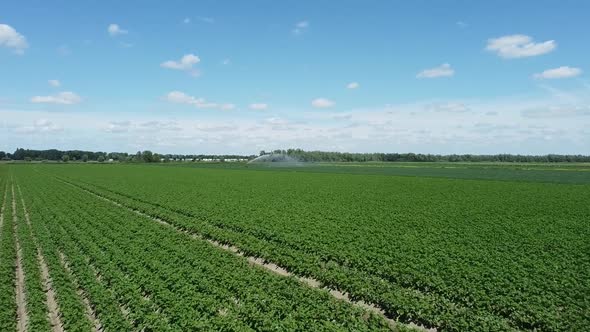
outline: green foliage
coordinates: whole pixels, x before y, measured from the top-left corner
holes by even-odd
[[[0,320],[0,331],[16,331],[16,321],[15,280],[16,256],[14,230],[13,224],[12,211],[10,203],[12,199],[11,193],[8,186],[8,179],[3,171],[7,169],[0,167],[0,200],[0,204],[3,208],[0,212],[1,219],[0,223],[2,226],[0,229]]]
[[[386,321],[344,302],[335,300],[325,292],[312,289],[293,279],[275,275],[249,264],[247,260],[213,246],[204,240],[193,238],[126,209],[100,199],[77,187],[64,184],[51,176],[47,176],[45,166],[40,166],[40,174],[33,167],[11,166],[20,185],[30,214],[34,232],[47,259],[51,274],[55,276],[58,301],[65,304],[76,283],[87,296],[101,323],[107,331],[151,330],[162,331],[211,330],[244,331],[307,331],[316,330],[339,331],[389,331]],[[79,305],[64,306],[63,325],[75,326],[74,318],[80,315]],[[59,253],[63,253],[70,267],[71,274],[57,266]],[[89,165],[71,165],[66,168],[93,167]],[[58,289],[59,281],[63,277],[64,284]]]
[[[268,259],[300,274],[313,276],[329,286],[347,291],[355,298],[379,304],[390,315],[407,322],[412,321],[450,331],[537,330],[553,331],[582,330],[590,323],[583,294],[590,294],[590,285],[586,276],[590,266],[590,229],[585,221],[590,219],[590,188],[586,185],[573,185],[516,181],[484,181],[437,178],[274,171],[270,169],[259,171],[138,166],[111,168],[62,168],[49,165],[45,170],[76,185],[167,221],[177,226],[241,248],[248,254]],[[150,178],[150,186],[145,185],[145,178]]]

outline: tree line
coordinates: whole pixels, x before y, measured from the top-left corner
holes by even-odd
[[[154,153],[148,150],[138,152],[134,154],[130,154],[125,152],[99,152],[76,150],[71,150],[63,151],[55,149],[43,150],[36,150],[17,148],[14,153],[7,153],[0,150],[0,160],[37,161],[58,161],[67,162],[71,161],[88,162],[103,162],[107,161],[120,162],[140,162],[144,163],[178,161],[192,161],[208,159],[214,160],[243,159],[250,159],[255,156],[229,155],[207,155],[203,154],[195,155],[171,154],[162,154]]]
[[[552,154],[544,155],[496,154],[492,155],[454,154],[449,155],[405,153],[359,153],[312,151],[305,151],[301,149],[292,149],[280,150],[260,151],[259,155],[287,155],[301,162],[522,162],[590,162],[590,155],[568,155]],[[58,161],[67,162],[71,161],[88,162],[102,162],[106,161],[148,163],[178,161],[198,161],[251,160],[257,155],[222,155],[200,154],[164,154],[154,153],[148,150],[138,152],[134,154],[115,152],[99,152],[76,150],[61,151],[56,149],[42,150],[35,150],[19,148],[13,153],[0,152],[0,160],[39,161]]]
[[[287,155],[303,162],[524,162],[590,162],[590,156],[586,155],[564,155],[554,154],[543,155],[497,154],[491,155],[457,154],[445,155],[433,154],[399,153],[357,153],[337,152],[315,151],[305,151],[301,149],[286,149],[288,150],[260,151],[260,155],[271,154],[280,154]]]

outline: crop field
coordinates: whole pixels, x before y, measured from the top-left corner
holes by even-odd
[[[34,164],[0,164],[0,331],[490,331],[584,331],[590,328],[590,165],[565,166],[437,165],[332,164],[275,168],[240,164],[230,165]]]

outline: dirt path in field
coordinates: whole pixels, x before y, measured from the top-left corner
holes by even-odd
[[[236,246],[224,244],[211,239],[206,238],[199,234],[183,230],[159,218],[124,205],[104,196],[95,193],[89,190],[74,185],[60,179],[56,180],[83,191],[97,198],[108,202],[114,205],[128,210],[163,225],[171,228],[180,233],[186,234],[192,238],[205,241],[217,247],[232,253],[238,256],[246,258],[249,263],[267,270],[278,275],[286,277],[291,277],[312,288],[327,290],[331,296],[338,300],[344,301],[351,304],[373,313],[383,318],[392,330],[397,330],[400,325],[428,332],[437,332],[437,328],[426,328],[413,322],[407,323],[401,323],[387,316],[382,308],[375,304],[352,300],[347,293],[344,293],[337,290],[324,287],[320,281],[312,278],[295,275],[284,268],[278,265],[260,258],[252,256],[248,256]]]
[[[12,192],[12,208],[14,227],[16,251],[16,293],[17,315],[17,332],[26,332],[28,324],[28,315],[26,307],[25,279],[25,275],[22,263],[22,252],[17,234],[17,226],[18,220],[16,212],[16,201],[15,199],[14,184],[11,188]]]
[[[41,274],[43,287],[46,294],[46,301],[48,312],[48,316],[53,332],[62,332],[64,331],[60,316],[60,311],[58,303],[56,299],[56,294],[53,286],[48,267],[46,263],[39,244],[34,235],[30,218],[30,216],[26,207],[20,186],[17,183],[17,187],[21,202],[25,218],[27,224],[32,238],[37,249],[37,257],[38,263],[41,269]]]
[[[59,255],[59,259],[61,264],[69,275],[73,282],[76,289],[76,292],[81,299],[84,304],[86,311],[86,317],[92,324],[92,332],[99,332],[103,330],[102,325],[90,303],[90,301],[80,286],[76,277],[72,271],[65,255],[60,250]]]
[[[37,250],[37,258],[41,268],[43,285],[47,296],[48,317],[52,326],[52,331],[57,332],[62,332],[64,331],[60,316],[60,311],[58,303],[57,303],[55,291],[54,291],[48,268],[46,264],[43,256],[39,248]]]
[[[59,253],[60,261],[62,265],[73,281],[77,294],[82,300],[85,307],[86,315],[87,319],[92,323],[92,332],[99,332],[104,330],[87,296],[80,286],[70,267],[68,262],[64,254],[60,251]]]

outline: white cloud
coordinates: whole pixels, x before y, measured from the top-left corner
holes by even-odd
[[[585,116],[590,116],[590,107],[572,106],[570,107],[556,106],[542,108],[522,110],[521,114],[523,117],[532,118],[565,118]]]
[[[192,96],[188,95],[183,92],[179,91],[172,91],[167,94],[164,99],[172,103],[186,104],[194,106],[201,109],[209,109],[230,110],[235,109],[235,105],[230,103],[222,103],[220,104],[212,102],[207,101],[203,98],[196,98]]]
[[[17,32],[14,28],[9,25],[5,24],[0,24],[0,47],[4,47],[8,48],[13,49],[15,53],[20,54],[24,53],[24,51],[28,46],[26,39],[23,35]]]
[[[292,30],[293,34],[298,35],[302,34],[307,31],[310,25],[308,21],[299,21],[301,22],[297,22]]]
[[[348,86],[345,86],[349,89],[356,89],[360,87],[360,84],[357,82],[352,82],[346,85]]]
[[[72,92],[67,91],[65,92],[61,92],[55,95],[49,96],[35,96],[31,98],[31,103],[45,103],[60,104],[64,104],[68,105],[80,103],[82,100],[82,98],[76,94]]]
[[[163,62],[160,66],[164,68],[176,70],[180,70],[190,72],[194,76],[198,76],[199,74],[198,70],[192,68],[194,65],[200,62],[200,58],[193,54],[186,54],[178,61],[173,61],[171,60]]]
[[[202,100],[201,99],[197,99],[182,92],[178,91],[171,91],[173,92],[169,92],[166,96],[165,99],[170,102],[176,103],[193,104],[198,102]]]
[[[177,122],[173,121],[146,121],[148,122],[143,122],[139,124],[138,123],[137,129],[143,131],[176,131],[181,129],[181,128]]]
[[[554,50],[557,45],[554,40],[550,40],[543,42],[535,43],[531,37],[526,35],[510,35],[501,37],[489,39],[486,48],[486,50],[497,53],[500,57],[507,58],[516,58],[536,56],[548,53]]]
[[[46,119],[37,119],[33,125],[20,126],[15,128],[15,132],[20,133],[28,134],[35,133],[44,133],[59,132],[63,130],[63,128]]]
[[[438,112],[455,113],[459,113],[466,112],[470,110],[468,106],[463,103],[459,102],[447,102],[443,103],[435,103],[428,105],[425,106],[425,110],[429,111]]]
[[[112,36],[122,35],[123,34],[127,34],[128,32],[128,31],[123,29],[117,24],[110,24],[107,29],[108,33]]]
[[[103,131],[111,133],[119,133],[128,132],[132,123],[129,121],[111,121],[103,128],[102,129]]]
[[[427,78],[448,77],[453,76],[455,72],[454,71],[450,64],[446,63],[437,67],[429,69],[426,69],[417,74],[416,78]]]
[[[581,85],[578,90],[567,90],[575,99],[565,100],[547,91],[543,94],[485,98],[425,100],[373,108],[329,109],[293,112],[283,111],[277,107],[277,113],[267,117],[264,111],[220,113],[215,116],[196,116],[192,113],[174,114],[175,122],[170,124],[171,114],[166,112],[112,112],[105,120],[105,115],[94,112],[56,112],[50,109],[25,111],[0,109],[0,128],[4,128],[0,150],[12,150],[18,146],[46,148],[54,147],[66,149],[81,148],[102,151],[122,151],[131,152],[148,149],[160,153],[184,153],[197,150],[207,153],[256,153],[260,150],[295,147],[311,150],[353,151],[398,151],[422,153],[519,153],[536,154],[559,153],[582,154],[590,144],[590,133],[588,124],[590,120],[590,95],[587,88]],[[62,133],[54,134],[56,139],[48,140],[48,134],[35,133],[33,128],[19,130],[32,132],[25,134],[17,133],[15,128],[32,126],[39,119],[46,119],[67,129]],[[197,111],[196,104],[214,104],[183,93],[170,95],[172,100],[184,103],[180,108]],[[132,122],[125,133],[125,121]],[[543,137],[553,137],[547,142]],[[110,127],[108,121],[114,122]]]
[[[311,105],[316,108],[329,108],[334,106],[336,104],[333,101],[325,98],[317,98],[313,100],[312,99]]]
[[[582,69],[578,68],[566,66],[562,66],[560,67],[546,70],[541,73],[534,74],[533,77],[539,79],[549,79],[568,78],[578,76],[582,73]]]
[[[253,103],[249,105],[249,109],[254,110],[267,110],[268,108],[268,104],[264,103]]]
[[[49,85],[53,87],[60,87],[61,85],[60,81],[55,79],[51,79],[53,80],[48,80]]]

